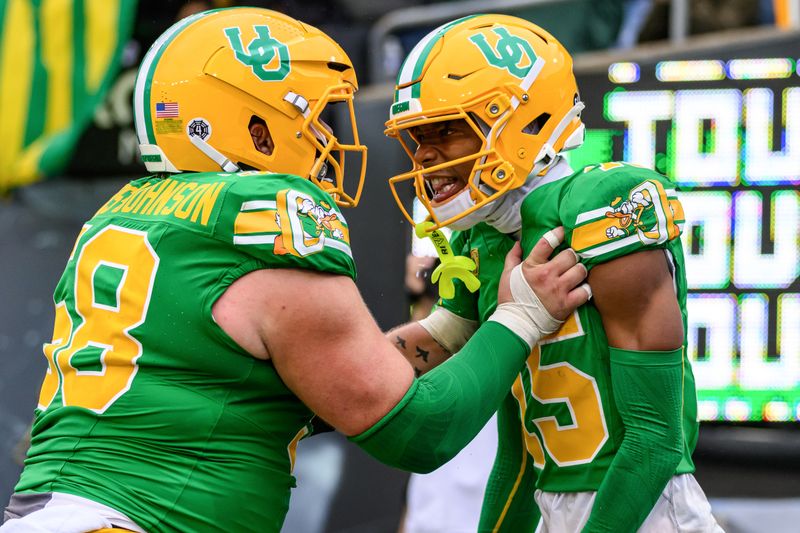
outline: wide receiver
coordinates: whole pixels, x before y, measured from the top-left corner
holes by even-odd
[[[518,235],[526,252],[552,227],[564,226],[566,240],[588,268],[594,299],[578,309],[556,333],[542,340],[533,350],[498,413],[499,448],[482,509],[480,531],[534,531],[541,514],[543,531],[563,533],[582,531],[634,532],[719,531],[703,492],[694,479],[691,454],[697,440],[696,403],[693,374],[685,351],[686,282],[680,236],[683,213],[671,181],[651,170],[623,163],[594,164],[574,173],[561,154],[583,143],[580,101],[569,54],[553,36],[528,21],[501,15],[478,15],[457,20],[435,29],[412,50],[400,70],[386,134],[399,139],[414,163],[412,171],[390,178],[394,189],[410,182],[436,225],[457,229],[453,248],[477,260],[477,274],[483,283],[475,295],[462,288],[427,318],[392,331],[391,338],[403,340],[409,360],[421,350],[428,353],[425,370],[460,348],[476,327],[492,314],[501,258]],[[410,211],[395,193],[406,216]]]
[[[573,289],[586,275],[570,251],[544,263],[553,250],[545,242],[519,267],[519,249],[511,255],[497,313],[450,362],[420,380],[375,324],[355,286],[348,226],[338,207],[357,204],[365,171],[350,193],[343,186],[345,153],[366,151],[359,143],[351,101],[357,85],[351,62],[339,46],[319,30],[275,12],[249,7],[198,13],[175,24],[156,41],[143,60],[135,86],[135,122],[144,161],[152,175],[129,184],[105,203],[82,229],[55,292],[56,315],[53,340],[43,347],[49,368],[41,390],[26,465],[5,513],[4,531],[90,531],[111,526],[132,531],[279,531],[288,505],[296,443],[310,432],[312,414],[318,415],[381,460],[398,467],[423,471],[436,468],[464,446],[495,410],[535,342],[587,298],[584,291]],[[319,115],[332,102],[349,107],[354,144],[342,144]],[[540,300],[525,280],[537,280]]]

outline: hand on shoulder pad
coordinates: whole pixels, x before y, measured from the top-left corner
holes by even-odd
[[[521,262],[521,248],[517,243],[507,256],[505,266],[498,293],[498,306],[490,319],[508,327],[532,347],[544,336],[558,330],[565,319],[579,306],[587,302],[591,295],[589,284],[581,283],[586,277],[588,269],[577,261],[577,256],[573,250],[565,249],[548,262],[548,258],[564,237],[564,229],[559,227],[542,237],[525,260]]]

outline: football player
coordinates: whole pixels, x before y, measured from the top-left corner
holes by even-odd
[[[520,253],[510,255],[498,310],[452,361],[420,379],[377,327],[356,289],[348,226],[339,208],[358,203],[364,171],[350,189],[343,179],[344,157],[366,152],[357,139],[352,100],[358,84],[351,62],[339,46],[321,31],[275,12],[250,7],[201,12],[176,23],[155,42],[141,64],[134,91],[135,123],[144,162],[151,175],[130,183],[108,200],[82,228],[54,294],[56,310],[53,340],[43,348],[49,367],[40,392],[26,464],[5,513],[4,531],[88,531],[111,527],[132,531],[279,531],[288,505],[296,446],[311,430],[310,419],[315,413],[382,461],[403,468],[425,471],[440,465],[467,443],[498,406],[534,343],[587,298],[584,291],[572,289],[586,274],[570,252],[545,263],[552,250],[544,241],[519,267]],[[352,144],[344,144],[320,116],[334,102],[349,108]],[[539,299],[525,280],[536,281]]]
[[[574,172],[561,154],[583,143],[582,108],[569,54],[553,36],[529,21],[502,15],[476,15],[453,21],[432,31],[410,52],[399,72],[386,133],[399,140],[412,160],[413,170],[390,179],[398,204],[411,221],[410,211],[396,189],[411,184],[436,228],[447,226],[457,230],[453,247],[476,260],[481,287],[472,295],[462,285],[454,298],[442,301],[430,317],[392,331],[390,338],[404,340],[406,356],[423,371],[455,352],[493,311],[502,256],[519,237],[526,252],[554,226],[564,226],[565,246],[572,246],[588,269],[594,299],[574,312],[558,331],[537,343],[498,413],[499,448],[482,509],[480,531],[533,531],[541,515],[544,532],[719,531],[704,494],[693,477],[692,455],[698,430],[694,381],[686,350],[686,275],[679,237],[684,215],[673,182],[652,170],[620,162],[594,164]],[[427,363],[414,356],[426,351]]]

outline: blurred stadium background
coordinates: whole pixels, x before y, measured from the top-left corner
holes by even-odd
[[[800,85],[800,0],[276,0],[245,3],[279,10],[320,27],[341,43],[356,64],[361,86],[356,102],[362,140],[370,147],[370,164],[362,205],[349,214],[360,289],[382,328],[388,328],[408,319],[402,282],[405,257],[411,246],[410,230],[392,201],[385,178],[408,166],[404,153],[381,134],[391,98],[391,79],[404,55],[417,40],[441,22],[474,12],[505,12],[528,18],[555,34],[575,56],[575,70],[586,105],[587,143],[571,157],[573,165],[621,159],[656,168],[679,182],[687,217],[684,238],[690,280],[690,350],[695,362],[702,429],[696,455],[697,475],[722,525],[731,533],[800,531]],[[143,176],[132,122],[131,97],[136,67],[150,43],[177,18],[196,10],[241,4],[235,1],[119,0],[0,0],[0,228],[0,332],[0,502],[6,502],[20,469],[26,433],[46,365],[40,347],[49,337],[53,320],[52,292],[81,223],[128,179]],[[331,432],[301,443],[294,508],[284,529],[288,532],[396,532],[407,475],[380,465]]]

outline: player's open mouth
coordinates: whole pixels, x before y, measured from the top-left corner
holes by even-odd
[[[459,192],[463,187],[463,182],[456,177],[446,176],[426,176],[425,180],[431,195],[431,201],[435,203],[441,203]]]

